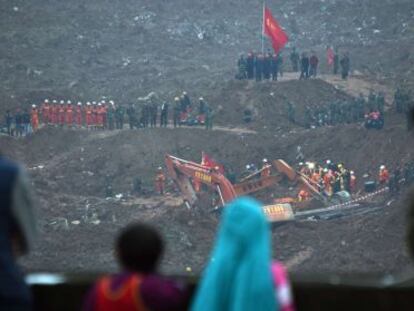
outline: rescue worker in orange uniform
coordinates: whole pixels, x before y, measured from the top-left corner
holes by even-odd
[[[50,109],[51,124],[56,125],[58,122],[58,104],[56,100],[53,100]]]
[[[332,191],[333,175],[331,170],[327,168],[324,169],[323,181],[325,189],[326,194],[329,196],[333,195],[332,194]]]
[[[66,121],[66,125],[69,127],[72,127],[73,123],[73,109],[71,101],[67,101],[66,113],[65,117]]]
[[[94,100],[92,103],[91,110],[92,111],[91,116],[91,127],[96,129],[97,123],[97,119],[98,109],[97,104]]]
[[[75,122],[78,128],[82,127],[82,103],[80,102],[78,102],[76,107],[75,110]]]
[[[166,179],[164,174],[162,170],[162,167],[158,167],[157,173],[155,179],[155,187],[157,192],[161,195],[165,194],[164,193],[165,187],[165,181]]]
[[[265,157],[262,162],[263,162],[263,165],[261,171],[261,178],[270,176],[271,172],[271,165],[269,164],[267,159]]]
[[[50,123],[50,109],[49,100],[47,99],[46,98],[43,104],[42,103],[41,110],[42,120],[43,124],[47,124]]]
[[[310,197],[310,196],[309,192],[304,189],[301,189],[298,195],[298,198],[299,202],[307,201]]]
[[[101,129],[103,128],[104,111],[101,103],[98,103],[97,107],[96,108],[96,126]]]
[[[357,182],[356,177],[354,171],[350,171],[350,189],[351,193],[355,193],[356,189],[356,186]]]
[[[85,119],[85,123],[87,128],[89,129],[91,127],[92,123],[92,108],[90,102],[87,102],[85,108],[84,107]]]
[[[389,179],[389,173],[385,165],[381,165],[380,167],[379,176],[379,184],[382,185],[386,185],[388,183]]]
[[[58,116],[59,120],[58,121],[59,125],[63,126],[65,123],[65,110],[66,110],[65,108],[64,101],[62,100],[59,105]]]
[[[32,105],[31,116],[31,124],[33,131],[36,131],[38,129],[39,125],[39,114],[36,105]]]

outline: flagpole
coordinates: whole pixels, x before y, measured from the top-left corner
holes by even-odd
[[[265,1],[263,1],[262,18],[262,29],[261,40],[262,54],[264,54],[264,31],[265,15]]]

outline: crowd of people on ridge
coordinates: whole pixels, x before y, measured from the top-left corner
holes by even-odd
[[[238,71],[236,75],[236,79],[243,80],[254,80],[258,81],[267,80],[277,81],[279,76],[283,78],[284,66],[284,61],[282,52],[276,53],[272,53],[270,50],[265,53],[251,51],[246,56],[242,53],[237,61]],[[318,74],[318,69],[320,61],[315,51],[313,51],[309,54],[308,52],[299,53],[295,47],[293,47],[289,57],[292,72],[300,72],[299,80],[312,78],[316,78]],[[341,58],[337,49],[335,52],[332,48],[331,50],[333,54],[332,60],[327,63],[333,66],[332,71],[335,75],[339,73],[339,67],[342,79],[346,80],[349,75],[351,65],[349,55],[346,51]]]
[[[88,102],[85,104],[78,102],[75,104],[70,101],[45,99],[41,106],[33,105],[31,110],[18,108],[13,114],[9,109],[5,116],[6,133],[11,136],[24,136],[32,133],[38,130],[40,126],[45,125],[57,126],[71,128],[104,129],[114,130],[115,129],[123,129],[125,123],[128,123],[130,129],[139,128],[155,127],[158,125],[161,127],[167,127],[171,122],[175,128],[184,125],[202,125],[209,129],[213,128],[214,110],[201,96],[197,103],[193,103],[187,93],[184,91],[180,97],[175,97],[171,109],[169,103],[165,101],[161,104],[157,103],[154,95],[142,103],[138,104],[120,105],[111,100],[107,102],[106,100]],[[172,118],[169,117],[171,113],[172,109]]]

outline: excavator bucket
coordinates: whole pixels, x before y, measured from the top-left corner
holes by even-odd
[[[263,206],[263,210],[266,216],[270,222],[278,222],[294,220],[294,213],[291,205],[286,203],[287,204],[279,204],[269,205]]]
[[[274,167],[281,173],[282,173],[287,176],[290,181],[295,181],[297,177],[298,174],[297,173],[292,167],[283,160],[281,159],[277,159],[279,160],[274,160],[273,163]]]

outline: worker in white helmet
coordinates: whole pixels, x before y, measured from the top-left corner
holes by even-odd
[[[81,128],[82,126],[82,103],[80,102],[78,102],[75,109],[75,123],[77,128]]]
[[[264,178],[270,176],[271,172],[271,166],[266,158],[265,157],[262,161],[261,177]]]
[[[385,165],[381,165],[380,167],[379,174],[379,184],[382,185],[386,185],[388,183],[390,176],[389,177],[389,172]]]

